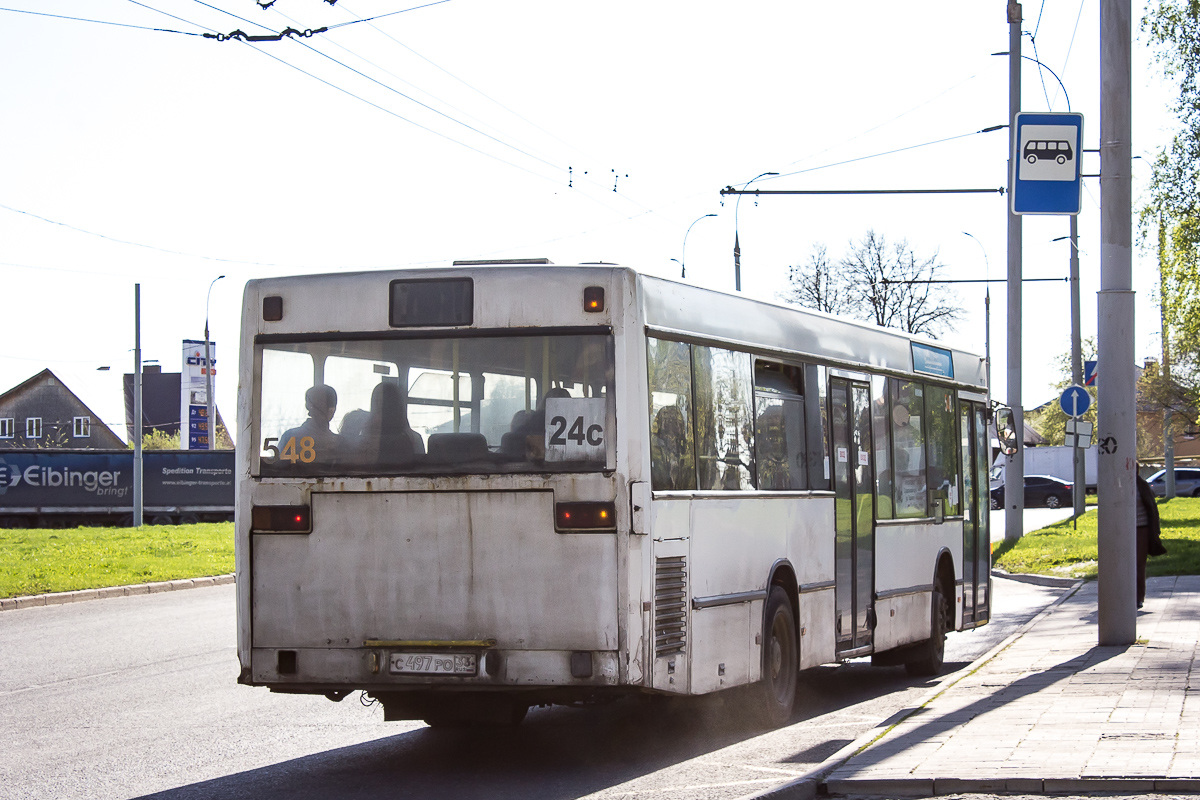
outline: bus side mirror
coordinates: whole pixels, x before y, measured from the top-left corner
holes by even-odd
[[[1001,452],[1008,457],[1017,453],[1019,443],[1016,432],[1014,414],[1010,408],[998,408],[996,412],[996,422],[997,436]]]

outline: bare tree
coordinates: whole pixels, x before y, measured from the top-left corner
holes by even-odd
[[[849,252],[834,265],[829,262],[824,246],[817,244],[805,265],[791,267],[789,277],[791,288],[783,297],[788,302],[872,322],[882,327],[889,327],[936,338],[962,316],[954,294],[936,281],[944,268],[935,252],[932,256],[919,258],[905,239],[889,245],[885,237],[869,230],[856,242],[851,241]]]
[[[829,261],[825,244],[817,243],[813,247],[806,264],[789,266],[789,281],[790,289],[781,296],[787,302],[833,314],[846,313],[848,298],[848,290],[839,276],[836,266]]]

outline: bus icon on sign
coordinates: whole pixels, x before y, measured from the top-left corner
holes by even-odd
[[[1069,142],[1062,140],[1055,141],[1037,140],[1031,140],[1023,147],[1023,158],[1030,164],[1036,164],[1039,160],[1046,159],[1055,161],[1058,165],[1063,165],[1074,156]]]
[[[1020,150],[1019,179],[1023,181],[1075,181],[1077,177],[1077,146],[1078,128],[1072,125],[1023,125],[1020,129]]]

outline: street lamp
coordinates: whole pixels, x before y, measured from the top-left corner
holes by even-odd
[[[698,218],[690,225],[685,233],[683,241],[680,264],[681,264],[681,279],[686,278],[686,243],[688,235],[694,225],[703,219],[718,216],[714,213],[709,213]],[[735,238],[736,240],[736,231]]]
[[[210,356],[209,309],[212,288],[214,284],[226,276],[220,275],[211,282],[206,296],[205,339],[205,366],[208,436],[207,438],[209,451],[215,449],[216,429],[215,400],[213,396],[212,377],[212,362]],[[183,435],[181,424],[181,436]]]
[[[735,290],[741,292],[740,271],[740,243],[738,235],[738,211],[740,207],[741,194],[739,194],[735,206],[735,235],[734,254],[735,276]],[[747,189],[749,185],[760,178],[770,176],[776,176],[780,173],[774,172],[765,172],[756,176],[743,185],[743,190]]]

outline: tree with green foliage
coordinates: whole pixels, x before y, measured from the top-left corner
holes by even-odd
[[[1200,407],[1200,0],[1158,0],[1150,4],[1141,24],[1155,50],[1155,57],[1167,77],[1175,80],[1179,91],[1173,110],[1180,125],[1170,144],[1154,158],[1149,200],[1139,213],[1139,224],[1143,245],[1157,249],[1160,266],[1160,298],[1163,327],[1164,367],[1146,378],[1142,389],[1144,399],[1184,415],[1194,427],[1197,422],[1196,409]]]

